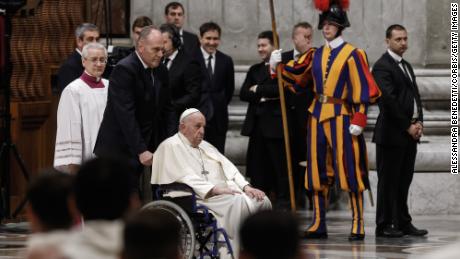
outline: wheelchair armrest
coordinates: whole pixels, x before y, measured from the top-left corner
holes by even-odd
[[[164,184],[160,185],[156,184],[151,186],[158,188],[158,190],[165,191],[188,191],[194,194],[194,193],[193,189],[189,186],[185,184],[176,182],[169,184]]]
[[[204,218],[206,221],[210,221],[210,217],[213,215],[209,213],[209,209],[205,206],[198,204],[196,206],[196,211],[199,212],[203,213],[204,214]]]
[[[188,192],[191,194],[192,198],[194,204],[196,204],[196,195],[192,188],[191,187],[187,185],[182,183],[174,182],[175,183],[167,184],[155,184],[151,186],[152,188],[153,195],[155,199],[162,199],[166,193],[167,194],[173,191],[183,191]],[[195,205],[193,205],[193,210],[195,210]]]
[[[182,183],[178,183],[174,182],[175,183],[167,184],[155,184],[151,185],[151,188],[153,195],[156,199],[160,199],[166,194],[172,191],[183,191],[191,193],[193,197],[195,197],[195,193],[191,187],[187,185]]]

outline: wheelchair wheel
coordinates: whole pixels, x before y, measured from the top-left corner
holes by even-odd
[[[182,242],[181,251],[184,256],[183,258],[190,259],[194,258],[196,240],[194,227],[190,218],[186,212],[182,208],[176,204],[172,202],[164,200],[158,200],[149,203],[143,206],[142,210],[157,209],[161,209],[166,211],[172,214],[178,220],[181,225],[181,238]]]

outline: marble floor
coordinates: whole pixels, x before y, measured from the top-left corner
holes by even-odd
[[[327,213],[328,223],[329,238],[325,240],[302,240],[302,250],[305,258],[322,259],[333,259],[337,258],[350,259],[384,259],[417,258],[430,252],[452,243],[460,239],[460,215],[415,215],[413,221],[417,227],[429,229],[429,233],[427,237],[405,237],[396,239],[380,238],[376,238],[374,234],[374,224],[375,214],[369,213],[365,215],[366,233],[366,237],[364,241],[356,242],[349,242],[347,238],[350,226],[350,216],[348,211],[332,211]],[[24,245],[27,239],[28,234],[10,233],[3,231],[4,227],[0,227],[0,259],[20,258],[24,251]],[[298,214],[302,224],[300,228],[305,229],[308,223],[311,211],[299,211]],[[20,229],[24,228],[24,224],[19,224],[16,229]]]
[[[459,240],[460,240],[460,215],[413,215],[413,222],[416,227],[428,229],[429,233],[426,237],[411,237],[407,236],[395,239],[375,237],[375,214],[369,213],[365,215],[365,225],[366,237],[364,241],[354,242],[349,242],[347,238],[350,230],[351,217],[348,211],[334,211],[327,214],[328,222],[328,239],[324,240],[302,240],[302,248],[306,258],[323,259],[333,259],[337,258],[350,259],[383,259],[418,258],[423,255]],[[304,220],[303,229],[307,227],[310,216],[310,212],[299,212],[300,219]]]

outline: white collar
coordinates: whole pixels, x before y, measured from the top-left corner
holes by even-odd
[[[388,49],[387,51],[392,58],[398,63],[400,63],[402,59],[402,57],[392,51],[393,50]]]
[[[216,53],[209,54],[209,53],[205,51],[203,47],[199,47],[201,48],[201,51],[203,55],[205,60],[206,60],[208,59],[210,55],[212,55],[214,60],[215,60]]]
[[[194,147],[192,146],[190,142],[185,135],[184,135],[180,132],[178,132],[178,136],[181,141],[190,148],[194,148],[197,149]],[[198,146],[197,148],[199,148],[199,144]]]
[[[77,48],[75,49],[82,57],[82,52]]]
[[[300,57],[301,54],[304,54],[302,53],[300,53],[295,47],[293,50],[293,58],[297,57],[296,56]]]
[[[142,59],[137,50],[135,52],[137,56],[141,62],[145,70],[146,69],[148,68],[148,66]]]
[[[178,53],[178,52],[177,48],[169,57],[167,57],[169,60],[169,62],[172,62],[176,57]]]
[[[183,35],[183,28],[180,28],[179,31],[180,36],[182,37]]]
[[[340,36],[331,41],[330,42],[326,41],[326,44],[332,49],[334,49],[338,47],[344,43],[344,41],[342,37]]]

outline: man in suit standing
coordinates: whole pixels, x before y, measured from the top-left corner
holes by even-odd
[[[57,84],[59,92],[62,92],[65,87],[70,83],[81,76],[84,70],[82,63],[82,58],[81,53],[84,46],[89,43],[94,42],[98,42],[100,35],[98,27],[96,25],[89,23],[83,23],[77,27],[75,31],[76,43],[77,48],[73,51],[66,61],[61,65],[57,74]]]
[[[208,22],[200,25],[200,38],[201,48],[196,54],[197,58],[200,62],[203,75],[202,90],[201,98],[199,106],[200,111],[204,114],[207,120],[205,141],[206,140],[212,144],[222,153],[224,153],[225,147],[226,134],[228,127],[228,106],[234,93],[234,65],[231,57],[217,50],[220,43],[221,29],[219,25],[213,22]]]
[[[132,186],[136,189],[144,166],[150,166],[152,162],[152,155],[159,143],[167,137],[167,130],[177,126],[171,115],[171,107],[170,92],[168,86],[168,71],[161,63],[164,47],[163,38],[161,32],[152,26],[142,28],[136,46],[136,51],[120,61],[115,67],[109,81],[109,88],[107,104],[99,132],[94,151],[97,156],[118,156],[127,160],[129,164],[136,172]]]
[[[287,189],[288,185],[286,167],[284,142],[278,85],[276,79],[272,79],[270,75],[268,62],[271,54],[274,48],[273,43],[273,33],[270,31],[263,31],[258,35],[257,46],[258,53],[263,61],[250,67],[240,92],[240,99],[249,103],[241,134],[249,137],[249,141],[246,160],[246,175],[251,178],[251,184],[255,187],[260,189],[268,195],[275,207],[281,209],[288,208]]]
[[[428,234],[427,230],[415,228],[412,224],[407,204],[408,192],[413,176],[418,143],[423,133],[423,115],[421,99],[412,66],[401,57],[408,47],[407,31],[403,26],[396,24],[390,26],[386,31],[386,41],[388,49],[375,64],[372,72],[382,91],[382,96],[378,103],[380,111],[374,131],[373,141],[376,145],[376,156],[377,162],[378,184],[376,227],[376,236],[391,237],[400,237],[404,235],[422,236]]]
[[[306,160],[306,145],[308,109],[313,99],[314,94],[311,88],[306,88],[305,91],[294,94],[290,91],[286,91],[287,109],[290,134],[292,159],[294,178],[294,186],[297,205],[301,208],[305,208],[305,190],[304,186],[305,172],[305,167],[301,166],[299,163]],[[282,53],[282,58],[281,63],[286,64],[289,62],[297,62],[301,56],[311,49],[312,45],[312,39],[313,33],[311,24],[307,22],[301,22],[294,25],[292,32],[292,41],[295,49]],[[309,195],[310,199],[311,201],[311,195]]]
[[[143,16],[138,16],[134,21],[132,25],[132,39],[134,44],[136,43],[139,37],[141,31],[143,27],[149,26],[154,24],[153,23],[152,21],[149,17]],[[135,51],[135,47],[133,47],[133,51]]]
[[[185,17],[185,10],[182,4],[178,2],[171,2],[165,6],[165,19],[166,23],[173,24],[179,29],[180,37],[183,44],[184,48],[188,53],[192,54],[196,52],[199,48],[200,44],[197,35],[193,33],[183,30],[184,21]]]
[[[174,106],[176,122],[179,118],[180,114],[188,108],[197,107],[200,101],[201,87],[201,69],[199,61],[192,59],[190,55],[183,49],[178,30],[173,24],[164,24],[160,26],[164,42],[164,52],[163,63],[169,71],[169,83],[172,99],[173,108]],[[178,132],[176,126],[174,133]]]

